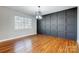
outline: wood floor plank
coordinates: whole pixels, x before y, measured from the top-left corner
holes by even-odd
[[[29,37],[19,39],[6,41],[4,42],[0,42],[0,52],[3,53],[78,53],[79,51],[78,45],[75,41],[67,39],[55,37],[51,36],[43,35],[38,34],[40,35],[29,36]]]

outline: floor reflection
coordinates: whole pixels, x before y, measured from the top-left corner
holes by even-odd
[[[19,53],[29,52],[28,53],[32,52],[32,40],[30,39],[25,39],[27,40],[20,41],[16,43],[14,48],[15,48],[14,52]]]

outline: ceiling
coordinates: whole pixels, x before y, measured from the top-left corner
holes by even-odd
[[[63,10],[75,7],[76,6],[40,6],[40,9],[42,13],[42,15],[50,14],[51,13]],[[36,11],[37,11],[37,6],[6,6],[6,7],[17,11],[22,12],[26,14],[34,16]]]

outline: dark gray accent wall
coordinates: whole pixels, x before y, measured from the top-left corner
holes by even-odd
[[[71,8],[73,9],[69,9],[58,12],[46,15],[44,15],[42,20],[38,20],[37,23],[37,33],[40,34],[50,35],[60,37],[69,39],[73,40],[77,40],[77,8]]]

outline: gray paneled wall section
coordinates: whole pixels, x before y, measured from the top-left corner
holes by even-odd
[[[37,23],[37,33],[39,34],[43,34],[55,36],[65,38],[76,40],[77,40],[77,6],[76,8],[72,8],[72,9],[65,10],[58,12],[46,15],[44,15],[42,20],[38,20]]]

